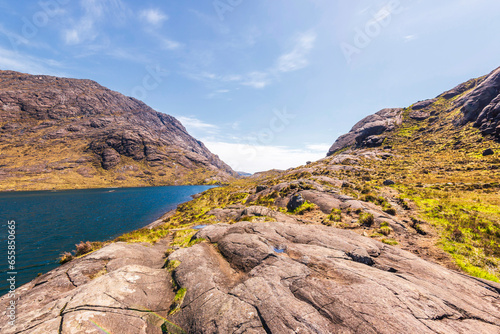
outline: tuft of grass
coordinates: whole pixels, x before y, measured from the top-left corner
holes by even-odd
[[[187,289],[185,288],[179,288],[172,302],[169,312],[169,315],[173,315],[179,311],[182,305],[184,299],[187,292]]]
[[[339,209],[333,208],[331,212],[328,216],[327,219],[332,222],[341,222],[342,220],[342,211]]]
[[[379,233],[383,235],[388,236],[390,233],[391,235],[392,229],[388,226],[381,226],[379,230]]]
[[[74,258],[72,254],[73,253],[68,252],[64,252],[63,255],[62,253],[59,259],[59,262],[61,265],[65,263],[70,262]]]
[[[368,226],[368,227],[372,226],[374,222],[374,218],[373,214],[364,212],[362,213],[361,213],[358,220],[360,225],[364,226]]]
[[[167,260],[167,262],[166,269],[170,272],[171,272],[177,268],[181,263],[181,262],[177,260],[173,260],[171,261]]]
[[[382,243],[390,245],[398,245],[398,242],[396,240],[392,239],[385,239],[385,238],[381,240]]]
[[[303,204],[292,211],[290,212],[296,215],[301,215],[305,213],[306,212],[314,210],[316,207],[316,205],[306,200]]]

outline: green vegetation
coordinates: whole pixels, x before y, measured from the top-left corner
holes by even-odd
[[[328,220],[332,221],[333,222],[341,222],[342,220],[342,211],[339,209],[333,208],[331,212],[328,216]]]
[[[397,241],[393,239],[382,239],[382,241],[381,239],[382,243],[390,245],[398,245],[398,241]]]
[[[382,222],[378,231],[381,235],[389,236],[388,235],[392,233],[392,228],[390,228],[387,222]]]
[[[187,289],[185,288],[180,288],[176,293],[176,294],[173,301],[172,302],[169,312],[169,315],[172,315],[176,313],[180,310],[181,307],[185,296],[187,292]]]
[[[169,261],[171,260],[167,260],[167,262],[166,269],[170,272],[171,272],[177,268],[181,263],[180,261],[175,260]]]
[[[74,258],[78,258],[97,250],[103,247],[105,245],[110,243],[108,242],[93,242],[87,241],[85,242],[81,241],[80,243],[75,245],[75,249],[72,253],[68,252],[64,252],[60,257],[59,259],[59,263],[62,264],[66,263],[74,259]]]
[[[306,212],[314,210],[316,207],[316,205],[306,200],[304,203],[292,211],[289,211],[293,214],[297,215],[301,215],[305,213]]]
[[[373,214],[364,212],[363,212],[359,215],[359,219],[358,220],[360,225],[367,226],[369,227],[373,225],[374,221],[374,217]]]

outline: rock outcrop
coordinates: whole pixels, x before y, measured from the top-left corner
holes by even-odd
[[[383,134],[388,131],[394,129],[396,125],[400,124],[402,120],[402,109],[398,108],[389,108],[387,109],[383,109],[372,115],[366,117],[354,125],[354,127],[346,134],[339,137],[331,147],[328,152],[328,156],[332,155],[337,152],[348,147],[376,147],[382,145],[384,138]]]
[[[462,116],[458,121],[459,124],[465,124],[469,122],[473,122],[475,127],[479,128],[484,135],[491,135],[495,136],[497,140],[500,140],[500,67],[487,76],[471,91],[456,101],[455,106],[460,107]]]
[[[0,71],[0,129],[1,169],[9,178],[10,184],[18,190],[25,188],[34,188],[33,180],[47,188],[64,186],[57,183],[57,179],[64,179],[66,188],[71,187],[174,184],[179,183],[196,183],[226,181],[237,174],[199,141],[190,136],[180,122],[171,116],[157,112],[140,101],[110,90],[92,81],[30,75],[7,71]]]

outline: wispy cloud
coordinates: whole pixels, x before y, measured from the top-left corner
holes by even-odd
[[[299,70],[304,68],[310,64],[307,57],[314,46],[316,39],[316,34],[311,31],[299,35],[295,38],[293,47],[289,50],[278,57],[274,65],[264,70],[256,70],[241,74],[231,74],[221,75],[208,71],[190,72],[186,75],[192,79],[205,81],[233,82],[243,86],[247,86],[257,89],[261,89],[266,87],[271,84],[283,74]]]
[[[323,152],[325,155],[327,153],[331,145],[331,144],[320,143],[322,144],[312,144],[306,145],[306,149],[317,152]]]
[[[256,71],[248,74],[246,76],[241,82],[242,85],[249,86],[258,89],[264,88],[272,82],[270,75],[268,72],[262,72]]]
[[[279,57],[277,65],[277,70],[284,73],[294,71],[301,69],[305,67],[309,64],[307,58],[307,56],[313,47],[316,39],[316,34],[310,32],[302,34],[297,38],[295,46],[292,51],[286,53]]]
[[[409,42],[416,39],[417,37],[417,35],[406,35],[408,36],[404,36],[404,40],[405,42]]]
[[[157,43],[158,47],[164,50],[169,50],[169,51],[178,49],[183,46],[181,43],[174,40],[170,38],[164,36],[159,30],[165,21],[169,19],[168,15],[158,9],[146,9],[139,11],[138,19],[146,23],[144,30],[147,33],[152,37],[158,41]]]
[[[175,116],[184,126],[189,133],[193,134],[197,137],[199,136],[196,134],[212,134],[217,133],[219,127],[213,124],[208,123],[201,120],[193,116]]]
[[[62,37],[66,44],[71,45],[75,45],[92,42],[100,35],[102,30],[97,28],[97,24],[107,19],[107,21],[118,23],[124,20],[128,15],[129,11],[121,0],[81,0],[80,5],[84,12],[81,18],[77,20],[70,18],[68,19],[67,28],[62,30]]]
[[[228,93],[231,91],[227,89],[218,89],[214,91],[207,95],[207,98],[211,99]]]
[[[139,18],[144,21],[153,26],[158,27],[162,25],[164,21],[168,20],[169,17],[159,9],[146,9],[139,12]]]
[[[162,49],[169,50],[174,50],[179,49],[182,45],[182,44],[178,42],[162,36],[157,36],[160,42],[160,46]]]

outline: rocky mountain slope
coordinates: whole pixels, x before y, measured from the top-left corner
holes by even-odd
[[[421,134],[436,132],[443,136],[442,127],[452,124],[456,130],[466,129],[470,125],[479,130],[481,134],[487,138],[500,141],[500,67],[488,75],[475,79],[470,80],[434,98],[418,102],[407,108],[384,109],[363,119],[354,126],[349,133],[339,137],[329,150],[328,155],[350,148],[356,148],[379,147],[386,143],[389,134],[394,135],[394,130],[399,128],[405,119],[405,125],[410,123],[423,125],[418,129]]]
[[[493,74],[472,80],[436,98],[399,109],[386,109],[358,123],[349,134],[338,139],[326,159],[285,171],[269,171],[231,182],[228,186],[211,189],[165,216],[164,221],[120,237],[109,243],[89,243],[76,254],[64,256],[66,263],[20,288],[18,292],[18,319],[14,326],[8,325],[5,315],[0,318],[0,326],[5,333],[97,333],[104,331],[115,333],[466,333],[500,333],[500,216],[498,138],[491,129],[497,127],[492,105],[496,97],[490,88],[497,75]],[[5,309],[10,300],[5,296],[0,299],[0,308]],[[478,120],[485,109],[487,116]]]
[[[101,187],[209,183],[224,182],[236,175],[233,170],[213,154],[199,141],[190,136],[180,122],[173,117],[153,110],[142,102],[105,88],[92,81],[30,75],[9,71],[0,71],[0,190],[12,189],[17,190]]]

